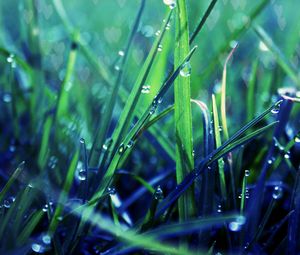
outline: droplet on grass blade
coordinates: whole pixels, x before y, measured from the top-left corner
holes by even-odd
[[[141,93],[145,94],[149,94],[150,92],[150,87],[151,89],[150,85],[143,85],[142,88]]]
[[[168,6],[169,6],[170,9],[174,9],[176,6],[176,0],[163,0],[163,3]]]
[[[87,177],[86,178],[87,173],[85,169],[81,169],[80,171],[79,169],[78,176],[78,180],[81,181],[85,181]]]
[[[8,103],[10,103],[12,101],[12,97],[11,94],[8,93],[4,93],[2,98],[3,102]]]
[[[183,66],[180,71],[180,76],[185,77],[189,77],[191,74],[191,66],[189,61],[187,62],[183,65]]]
[[[283,194],[283,190],[282,187],[278,186],[275,186],[273,192],[272,196],[273,198],[273,199],[277,200],[281,198]]]
[[[34,252],[39,253],[44,253],[45,251],[45,247],[37,243],[33,243],[31,247]]]
[[[46,234],[45,233],[42,237],[42,240],[44,244],[49,245],[51,243],[51,239],[50,235]]]
[[[163,46],[160,44],[159,43],[157,50],[159,52],[161,52],[163,50]]]

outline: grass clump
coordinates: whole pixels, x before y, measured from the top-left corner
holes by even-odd
[[[0,254],[264,254],[299,254],[300,205],[299,192],[299,76],[298,27],[292,23],[292,17],[297,14],[292,3],[280,4],[265,0],[256,3],[216,1],[196,2],[183,0],[171,1],[75,1],[72,6],[66,1],[56,0],[49,2],[28,0],[21,2],[8,1],[0,4],[1,17],[0,40],[0,131]]]

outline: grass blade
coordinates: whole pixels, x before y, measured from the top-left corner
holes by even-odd
[[[269,36],[263,28],[259,26],[254,26],[254,30],[258,36],[269,49],[271,51],[275,58],[277,62],[290,78],[299,86],[300,86],[300,80],[296,67],[291,64],[291,63],[281,51],[271,38]]]
[[[63,188],[60,194],[59,200],[53,216],[49,226],[49,234],[52,235],[54,234],[59,223],[59,218],[61,215],[63,211],[67,197],[74,179],[76,169],[78,160],[79,158],[79,150],[77,150],[72,159],[69,167]]]
[[[174,103],[175,119],[176,145],[176,175],[177,183],[180,183],[184,178],[193,168],[194,164],[193,153],[192,130],[192,124],[190,86],[190,65],[188,61],[184,68],[180,73],[184,75],[179,76],[174,85],[174,95],[175,105]],[[174,65],[177,66],[181,63],[182,59],[189,53],[189,35],[188,20],[185,0],[177,0],[176,17],[176,45],[174,55]],[[185,220],[193,215],[195,211],[194,207],[193,188],[178,201],[179,217],[181,221]],[[187,155],[184,158],[181,154]]]
[[[0,204],[2,203],[5,196],[8,191],[14,183],[16,181],[23,170],[25,165],[25,161],[24,161],[20,163],[12,175],[7,182],[3,188],[0,193]]]

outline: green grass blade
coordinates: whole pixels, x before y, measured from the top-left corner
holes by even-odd
[[[213,93],[212,98],[213,114],[214,132],[216,147],[217,148],[218,148],[222,145],[221,138],[220,130],[219,119],[218,115],[216,101],[215,96]],[[226,193],[226,184],[224,170],[224,161],[221,157],[219,160],[218,158],[218,167],[219,171],[220,185],[222,197],[225,201],[227,196]]]
[[[232,56],[238,45],[239,44],[236,44],[227,57],[224,65],[222,78],[221,93],[221,117],[222,127],[224,134],[225,141],[226,140],[230,139],[229,138],[227,123],[226,110],[226,86],[227,70],[227,66],[228,62]]]
[[[176,175],[177,183],[180,183],[188,173],[192,170],[194,165],[193,152],[192,124],[190,86],[190,70],[183,69],[182,72],[187,72],[186,74],[179,76],[174,85],[174,95],[175,105],[174,103],[175,119],[176,145]],[[174,66],[178,66],[184,58],[189,52],[189,35],[188,20],[185,0],[177,0],[176,17],[176,43],[174,55]],[[190,217],[194,214],[194,205],[193,190],[191,189],[178,201],[179,217],[182,221]],[[189,61],[184,68],[189,68]]]
[[[167,21],[163,25],[160,36],[156,38],[155,42],[154,42],[150,52],[147,57],[136,80],[131,92],[128,97],[125,105],[120,117],[116,128],[112,136],[112,149],[113,147],[112,155],[114,154],[120,142],[124,137],[129,128],[136,110],[137,112],[136,106],[141,93],[142,86],[144,85],[146,81],[155,59],[157,55],[159,45],[160,45],[163,37],[166,31],[166,28],[171,16],[172,12],[167,14]]]
[[[68,104],[69,90],[71,89],[72,85],[72,77],[76,60],[77,54],[77,48],[72,46],[71,47],[67,63],[66,73],[63,81],[61,85],[60,92],[58,98],[56,113],[54,120],[56,123],[56,120],[61,118],[64,115],[68,113]],[[74,35],[72,45],[77,43],[77,41],[78,35]]]
[[[237,218],[244,217],[239,215],[233,214],[234,215],[229,215],[214,217],[208,217],[199,219],[191,220],[186,221],[181,223],[175,223],[167,225],[163,225],[153,230],[151,230],[146,233],[152,234],[161,238],[165,236],[167,237],[170,236],[176,236],[185,235],[188,233],[198,232],[199,230],[214,226],[221,225],[228,222],[235,221]]]
[[[49,226],[49,234],[53,235],[59,223],[59,218],[61,215],[63,211],[65,203],[67,199],[68,194],[72,185],[75,174],[76,169],[78,160],[79,158],[79,150],[77,150],[72,159],[69,167],[63,188],[60,194],[59,201]]]
[[[16,242],[17,244],[21,245],[27,242],[34,230],[40,222],[45,213],[44,214],[43,210],[38,210],[32,214],[29,220],[25,226],[24,227],[22,231],[18,236]]]
[[[254,118],[255,112],[255,90],[256,78],[258,66],[258,60],[255,60],[252,65],[250,76],[248,84],[247,95],[247,121],[249,121]]]
[[[129,37],[125,50],[124,54],[125,54],[122,58],[117,77],[114,84],[110,97],[107,101],[107,105],[105,105],[105,111],[101,119],[100,125],[96,133],[92,148],[90,152],[90,157],[89,162],[91,166],[98,166],[99,159],[102,149],[103,144],[104,144],[108,129],[111,123],[111,120],[115,105],[116,104],[119,91],[119,89],[123,83],[123,74],[124,68],[127,62],[131,47],[134,37],[138,30],[140,23],[145,4],[145,0],[142,0],[137,16],[134,22],[133,28]],[[114,148],[113,136],[111,148]]]
[[[203,27],[206,21],[213,9],[218,0],[212,0],[209,5],[206,11],[200,21],[194,32],[192,34],[190,38],[189,43],[191,45],[196,37],[199,33]]]
[[[300,79],[298,74],[297,73],[297,68],[291,64],[291,63],[279,48],[271,38],[262,27],[258,26],[254,26],[254,30],[258,36],[273,54],[277,62],[290,78],[299,86],[300,86]]]
[[[24,161],[20,163],[12,175],[6,183],[2,190],[1,189],[0,196],[0,204],[2,203],[5,196],[8,191],[18,178],[23,170],[25,165],[25,161]]]
[[[195,254],[191,251],[183,248],[177,248],[176,246],[163,243],[157,240],[154,236],[146,234],[139,234],[134,231],[130,230],[123,230],[123,228],[119,226],[114,224],[110,219],[105,218],[100,214],[95,212],[93,209],[86,207],[83,211],[92,216],[86,219],[86,220],[96,227],[103,230],[107,231],[118,238],[123,242],[130,246],[137,247],[151,251],[161,254],[187,255]],[[75,210],[75,211],[79,217],[82,216],[79,212]],[[74,205],[74,208],[77,208],[79,206]]]
[[[40,150],[38,157],[38,164],[41,171],[43,170],[46,164],[48,151],[49,147],[49,142],[51,130],[53,123],[53,117],[51,116],[47,116],[43,127],[43,132],[41,141]]]

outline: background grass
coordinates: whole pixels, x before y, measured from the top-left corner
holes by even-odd
[[[299,38],[300,24],[296,18],[298,14],[297,3],[290,1],[224,1],[177,1],[115,0],[65,1],[11,0],[0,3],[0,220],[0,252],[4,254],[144,254],[261,253],[268,254],[299,253],[299,218],[300,214],[299,185]]]

